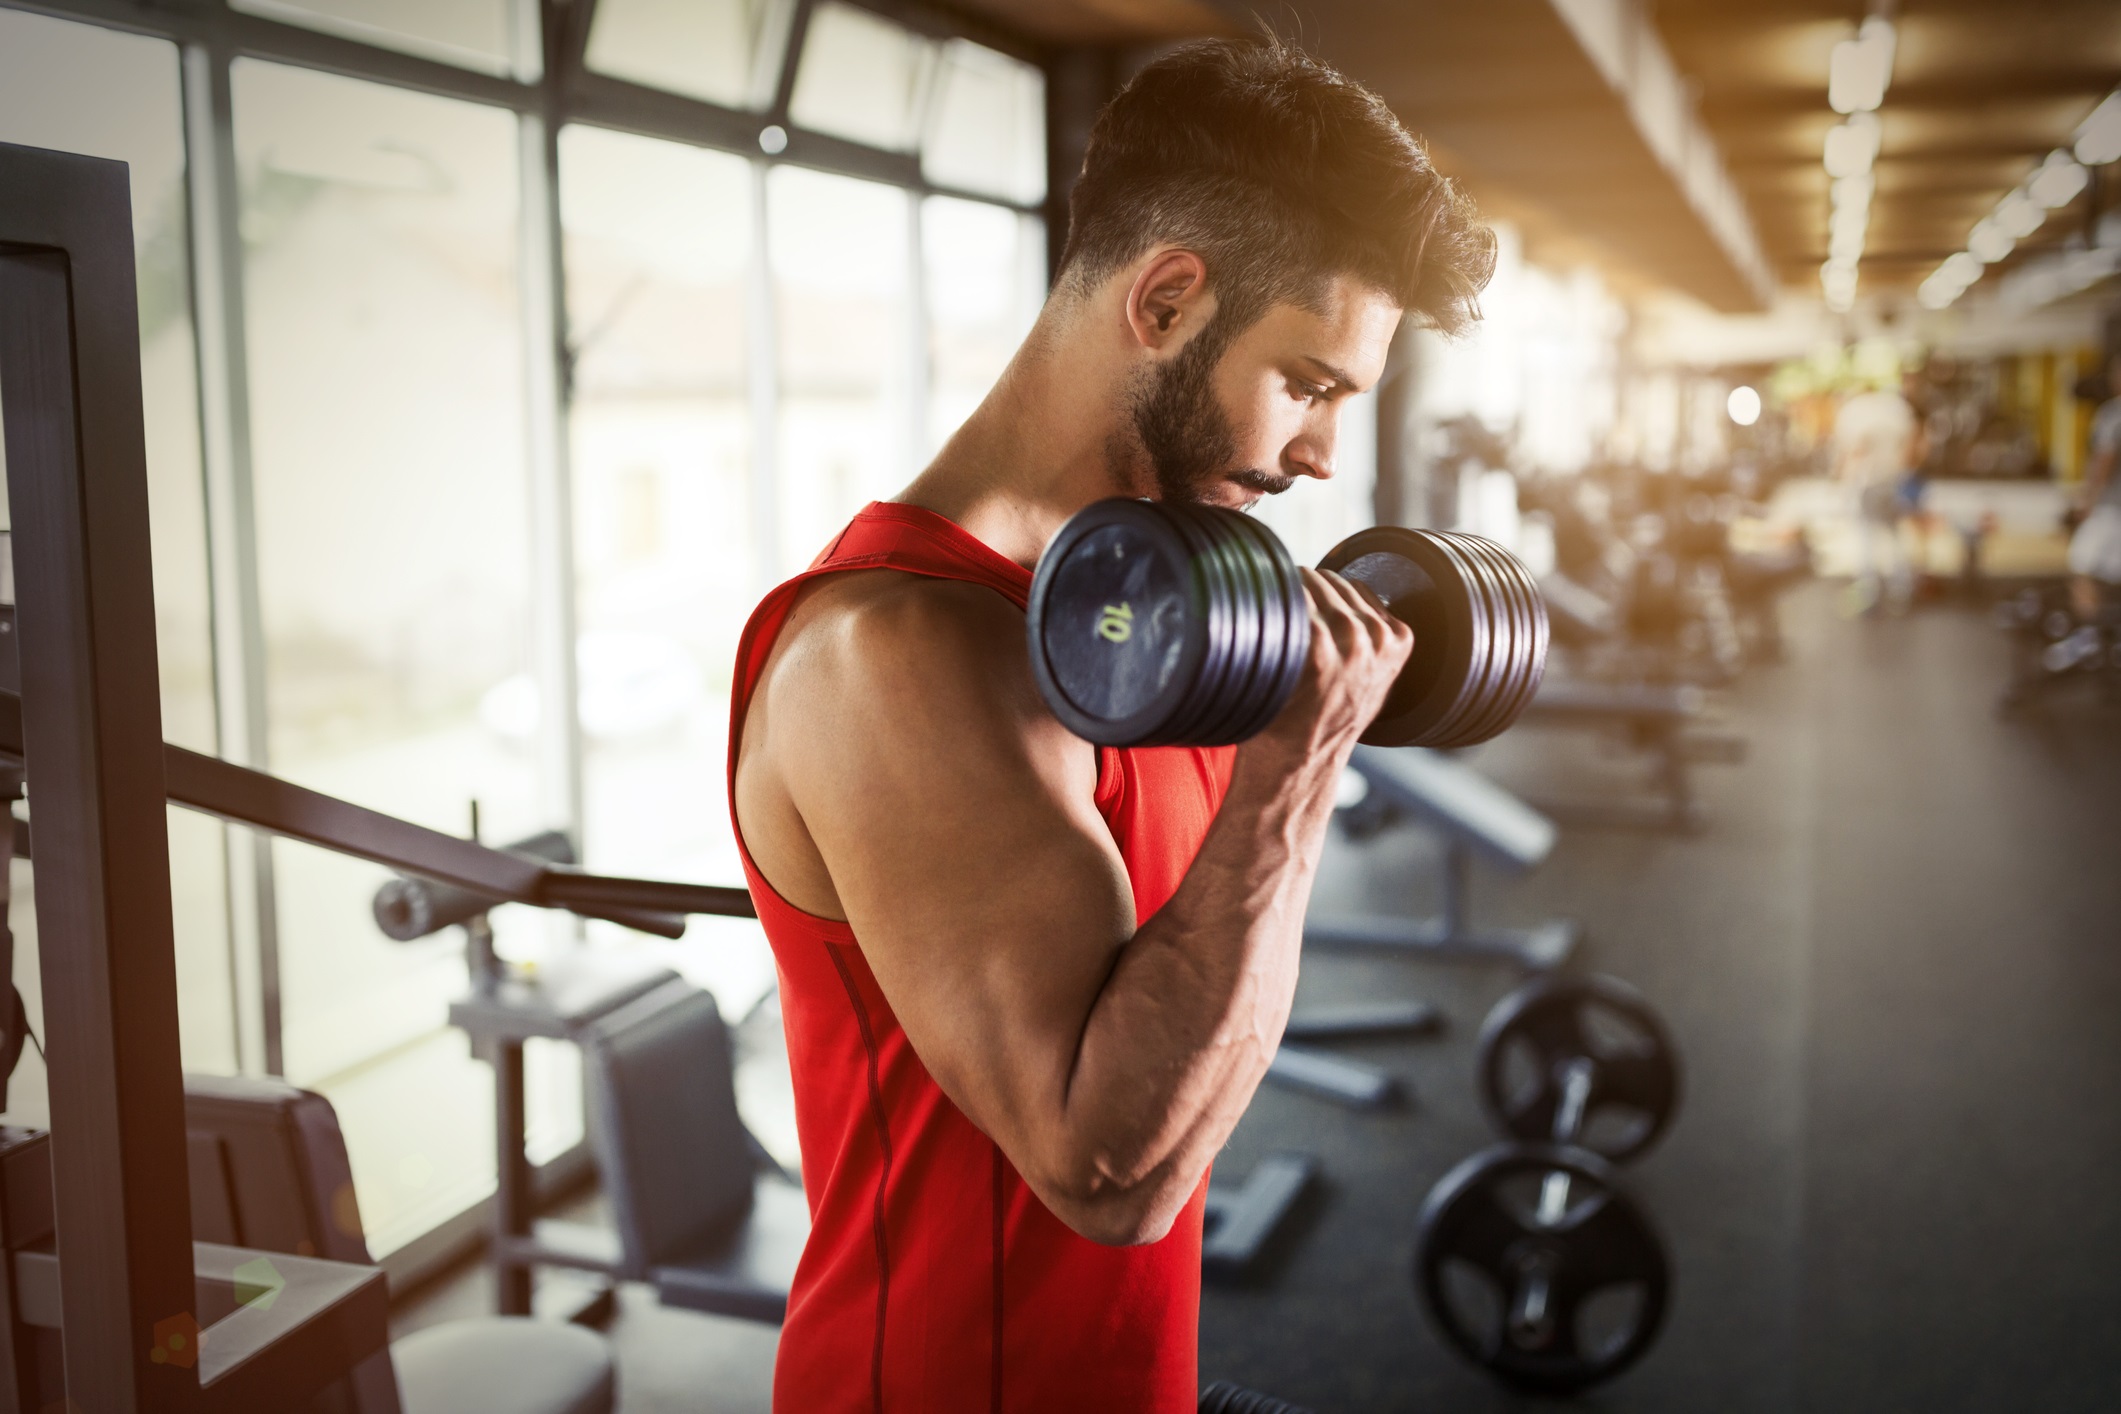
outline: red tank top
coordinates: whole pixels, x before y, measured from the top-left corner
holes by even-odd
[[[801,912],[774,892],[742,846],[745,874],[777,963],[811,1233],[796,1273],[777,1355],[773,1407],[782,1414],[971,1414],[1075,1414],[1089,1410],[1188,1414],[1195,1409],[1203,1183],[1163,1241],[1124,1249],[1097,1245],[1066,1228],[1027,1187],[1005,1155],[936,1086],[900,1028],[848,924]],[[733,689],[729,763],[732,799],[738,740],[750,697],[800,587],[823,574],[876,567],[985,585],[1024,608],[1032,576],[945,518],[917,507],[872,502],[806,572],[773,590],[754,613],[740,642]],[[1173,895],[1204,838],[1229,782],[1232,749],[1101,749],[1095,804],[1111,830],[1130,877],[1138,919],[1145,920]]]

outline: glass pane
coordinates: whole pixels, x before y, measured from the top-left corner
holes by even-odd
[[[1034,67],[970,42],[957,40],[944,47],[922,146],[923,171],[930,181],[1031,204],[1045,197],[1044,76]]]
[[[784,0],[600,0],[586,57],[588,67],[610,75],[727,106],[762,107],[771,101],[788,7]]]
[[[535,79],[541,67],[541,43],[535,31],[535,7],[520,6],[513,0],[230,0],[235,9],[486,72]],[[517,16],[528,16],[529,32],[518,32]]]
[[[924,290],[928,312],[930,381],[927,411],[927,453],[932,455],[986,395],[1037,317],[1045,292],[1045,246],[1043,222],[1001,207],[950,198],[929,198],[924,202],[922,220]]]
[[[538,827],[534,757],[496,721],[492,693],[527,666],[530,556],[523,429],[524,337],[518,305],[517,138],[514,116],[498,110],[255,61],[234,67],[235,142],[241,174],[259,554],[272,768],[284,777],[439,828],[462,832],[476,800],[488,840],[515,839]],[[397,946],[376,932],[369,904],[383,870],[285,841],[275,846],[286,1071],[334,1094],[339,1078],[372,1061],[360,1094],[389,1089],[409,1108],[462,1083],[434,1073],[443,1053],[423,1043],[444,1025],[446,1001],[466,984],[457,936]],[[448,1183],[491,1171],[490,1140],[467,1114],[459,1152],[432,1157]],[[507,948],[535,947],[546,922],[525,910],[500,910],[495,921]],[[372,1225],[397,1222],[395,1189],[360,1193]],[[396,1161],[356,1149],[372,1174]]]
[[[580,714],[586,753],[586,853],[593,866],[613,873],[737,882],[742,872],[719,791],[725,763],[729,673],[743,623],[766,580],[768,558],[755,533],[747,314],[754,265],[753,168],[740,157],[577,126],[561,134],[561,187],[569,315],[575,350],[572,437],[579,628]],[[735,923],[719,931],[697,919],[692,934],[713,936],[672,951],[674,960],[739,1015],[771,981],[771,961],[755,923]]]
[[[776,167],[769,177],[769,256],[773,279],[780,381],[777,462],[782,574],[801,569],[863,503],[893,495],[911,478],[917,440],[907,372],[916,361],[909,304],[908,194],[897,188],[790,167]]]
[[[829,0],[818,7],[810,22],[791,103],[791,118],[799,126],[886,148],[910,152],[915,145],[922,97],[933,66],[934,46],[904,28],[872,14]]]
[[[179,71],[176,49],[167,42],[0,9],[0,140],[121,160],[130,163],[139,289],[149,506],[164,736],[196,750],[215,751],[216,731],[205,520],[197,407],[196,353],[189,295],[189,256]],[[221,826],[200,816],[174,809],[169,816],[183,1054],[188,1067],[229,1073],[236,1065]],[[34,951],[27,946],[17,954],[17,973],[34,993]],[[42,1085],[28,1078],[29,1056],[12,1098],[22,1102]],[[14,913],[18,929],[30,926],[27,898]]]

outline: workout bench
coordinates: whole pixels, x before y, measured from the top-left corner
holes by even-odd
[[[1684,684],[1612,683],[1548,678],[1530,704],[1523,720],[1531,723],[1622,733],[1630,744],[1651,754],[1662,801],[1646,807],[1632,803],[1566,803],[1545,805],[1552,814],[1571,823],[1659,828],[1688,832],[1700,829],[1705,823],[1688,768],[1695,762],[1734,764],[1745,759],[1746,741],[1734,735],[1696,730],[1706,706],[1701,688]]]
[[[1580,934],[1575,922],[1556,918],[1527,929],[1475,929],[1469,918],[1472,859],[1476,854],[1513,872],[1525,872],[1549,856],[1557,834],[1553,822],[1462,763],[1423,749],[1357,746],[1349,765],[1366,781],[1369,793],[1360,809],[1374,825],[1399,817],[1416,818],[1439,830],[1445,842],[1441,916],[1431,920],[1367,917],[1307,918],[1304,936],[1307,945],[1329,948],[1381,948],[1420,953],[1441,958],[1506,962],[1536,970],[1550,969],[1566,961]]]

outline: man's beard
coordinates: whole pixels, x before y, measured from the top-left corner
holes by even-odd
[[[1215,395],[1213,375],[1227,344],[1211,321],[1170,363],[1151,373],[1135,391],[1130,411],[1138,444],[1149,460],[1160,500],[1200,504],[1212,501],[1211,488],[1216,481],[1229,480],[1263,494],[1278,494],[1293,484],[1293,478],[1266,470],[1235,467],[1238,441],[1236,430]]]

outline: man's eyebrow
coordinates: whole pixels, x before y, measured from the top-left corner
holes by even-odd
[[[1325,360],[1309,354],[1300,354],[1299,359],[1325,374],[1326,380],[1340,385],[1352,393],[1359,394],[1366,391],[1351,374]]]

